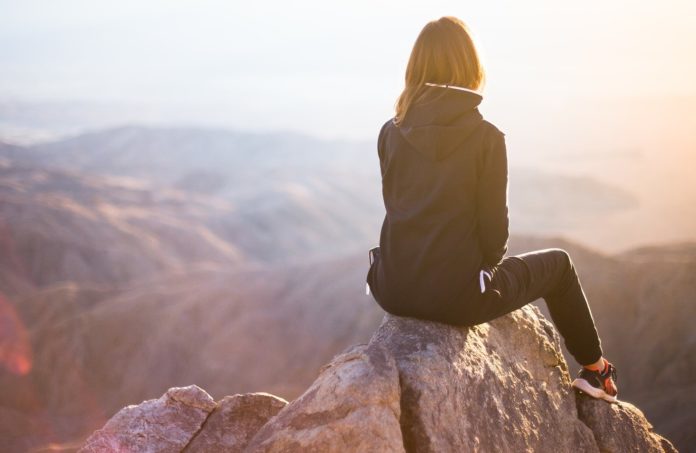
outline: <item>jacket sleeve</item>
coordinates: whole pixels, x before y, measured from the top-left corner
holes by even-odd
[[[496,131],[484,147],[482,155],[481,172],[479,178],[477,197],[478,225],[480,247],[482,252],[484,265],[492,266],[499,265],[508,249],[509,227],[509,220],[507,200],[508,186],[508,178],[507,155],[504,133],[500,131]]]
[[[385,135],[385,131],[387,127],[392,120],[392,118],[382,125],[378,135],[377,142],[378,158],[379,156],[381,174],[384,176],[384,157]]]

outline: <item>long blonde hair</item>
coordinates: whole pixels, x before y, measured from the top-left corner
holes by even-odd
[[[479,90],[485,83],[485,74],[468,28],[462,20],[451,16],[444,16],[439,19],[430,21],[421,31],[416,40],[409,58],[405,76],[405,87],[395,103],[395,116],[394,123],[398,126],[411,106],[424,91],[426,82],[464,87],[473,90]]]

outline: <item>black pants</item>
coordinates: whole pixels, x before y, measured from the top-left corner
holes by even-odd
[[[594,363],[602,356],[601,344],[587,300],[570,256],[565,250],[558,248],[549,248],[506,257],[499,265],[491,269],[492,279],[485,279],[485,291],[497,291],[494,297],[486,297],[486,303],[477,308],[476,323],[486,322],[522,307],[542,297],[547,304],[552,320],[561,335],[570,354],[582,365]]]

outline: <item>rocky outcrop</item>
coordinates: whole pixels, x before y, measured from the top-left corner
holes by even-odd
[[[198,452],[242,451],[250,438],[272,417],[278,413],[288,402],[280,398],[263,392],[228,396],[216,403],[209,394],[195,385],[170,388],[162,397],[126,407],[109,420],[103,428],[94,432],[78,452],[83,453],[114,452]]]
[[[640,452],[664,451],[671,452],[676,450],[669,440],[652,432],[652,426],[645,418],[643,413],[636,407],[628,403],[612,404],[600,404],[601,402],[582,394],[577,394],[577,403],[579,418],[592,430],[599,449],[603,452],[617,452],[621,451]],[[612,423],[605,423],[608,419]]]
[[[260,393],[240,394],[227,396],[217,403],[217,407],[213,411],[202,428],[186,447],[185,451],[192,453],[211,453],[223,451],[242,451],[251,437],[286,405],[287,401],[267,393],[259,392]]]
[[[137,451],[180,451],[186,447],[186,451],[300,452],[334,452],[377,451],[381,452],[536,451],[582,452],[676,451],[670,442],[654,433],[650,424],[638,409],[626,402],[611,404],[577,394],[571,389],[569,370],[560,350],[560,339],[554,328],[534,306],[528,306],[490,322],[469,328],[388,315],[368,343],[351,347],[322,368],[316,381],[299,397],[286,405],[273,403],[271,394],[262,397],[232,396],[244,410],[234,415],[224,415],[223,404],[198,396],[193,401],[207,401],[206,405],[174,406],[191,425],[188,429],[157,405],[147,401],[136,409],[124,409],[89,439],[83,451],[122,451],[114,447],[139,442]],[[175,441],[163,440],[161,427],[171,425]],[[160,406],[168,400],[165,395],[158,400]],[[147,433],[151,428],[158,436]]]
[[[110,419],[104,427],[89,437],[80,452],[86,453],[133,451],[148,451],[152,452],[169,451],[181,451],[199,430],[216,405],[212,398],[204,391],[195,385],[181,388],[171,388],[158,399],[146,401],[138,405],[127,406]]]
[[[377,345],[369,350],[362,344],[338,356],[321,370],[318,378],[304,394],[290,404],[256,434],[248,446],[248,451],[289,452],[365,452],[370,451],[390,453],[404,452],[404,447],[400,422],[401,418],[399,376],[395,361],[387,349]]]

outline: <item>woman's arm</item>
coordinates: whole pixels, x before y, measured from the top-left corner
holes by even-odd
[[[390,119],[382,125],[378,135],[377,142],[378,158],[379,156],[381,174],[384,176],[384,167],[385,169],[384,160],[385,133],[387,126],[393,121]]]
[[[500,263],[507,251],[509,234],[509,221],[507,201],[508,181],[507,154],[504,133],[496,129],[487,143],[483,150],[481,172],[479,180],[477,199],[478,207],[478,228],[480,245],[483,256],[484,265],[494,266]]]

